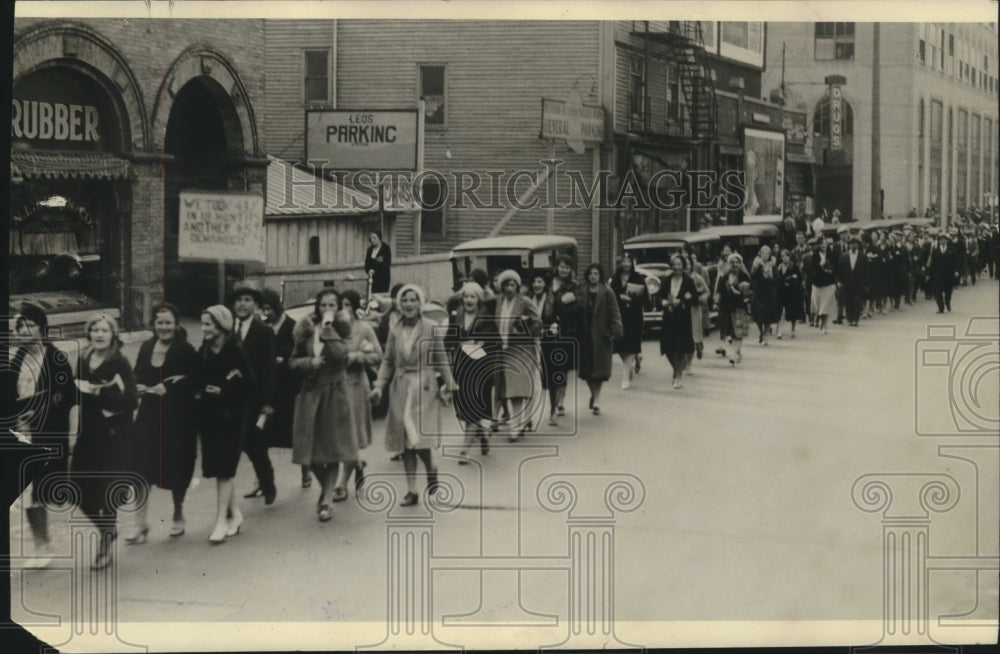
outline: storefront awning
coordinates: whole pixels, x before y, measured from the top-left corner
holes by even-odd
[[[115,179],[125,179],[132,176],[132,168],[128,161],[112,155],[98,152],[74,152],[40,151],[36,150],[28,152],[11,152],[11,176],[58,179],[56,178]]]

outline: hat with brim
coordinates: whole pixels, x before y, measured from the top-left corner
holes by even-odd
[[[838,228],[837,232],[838,234],[845,233],[849,233],[850,229],[846,226],[842,226]]]
[[[240,296],[248,295],[252,297],[256,304],[261,304],[262,298],[260,290],[248,282],[243,281],[237,283],[229,295],[229,303],[231,304],[237,300]]]

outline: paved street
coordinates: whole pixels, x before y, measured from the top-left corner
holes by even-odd
[[[713,354],[718,335],[708,336],[705,356],[680,390],[672,390],[670,370],[655,341],[646,341],[642,371],[629,391],[619,389],[617,376],[606,387],[599,418],[588,414],[586,386],[578,392],[577,431],[547,427],[514,446],[498,436],[482,465],[459,466],[453,457],[439,461],[442,472],[456,477],[465,489],[460,508],[433,518],[433,556],[567,556],[567,513],[554,511],[558,493],[535,492],[544,477],[556,472],[573,481],[581,493],[575,511],[600,513],[608,480],[631,475],[644,501],[636,511],[614,513],[613,575],[619,638],[637,643],[644,636],[627,625],[640,621],[881,620],[883,601],[882,513],[863,513],[852,500],[852,484],[865,473],[949,473],[962,489],[955,508],[932,516],[932,555],[997,554],[997,469],[979,471],[980,494],[995,522],[985,525],[976,513],[976,468],[963,461],[938,456],[939,439],[915,436],[915,391],[922,379],[915,352],[929,325],[955,325],[961,337],[971,316],[997,317],[997,281],[956,290],[953,313],[938,316],[930,300],[863,322],[859,328],[832,325],[830,335],[799,325],[798,336],[758,346],[754,329],[736,369]],[[335,505],[334,520],[321,525],[314,516],[318,488],[302,489],[288,450],[271,450],[280,485],[276,503],[266,508],[261,499],[241,501],[246,520],[240,535],[215,548],[207,542],[214,514],[214,481],[204,479],[188,492],[186,536],[169,538],[170,497],[154,488],[149,515],[153,525],[147,545],[127,546],[119,539],[117,609],[120,622],[383,622],[387,608],[387,517],[361,508],[354,499]],[[566,571],[485,572],[482,588],[474,570],[434,572],[433,616],[474,613],[465,622],[522,622],[524,627],[550,625],[541,615],[567,617]],[[13,572],[14,619],[44,621],[40,616],[70,615],[70,576],[61,570]],[[961,614],[975,608],[975,572],[931,574],[931,612]],[[384,475],[402,497],[401,464],[390,462],[381,447],[383,422],[377,422],[375,443],[366,453],[372,486]],[[996,367],[984,378],[979,397],[996,419],[997,377]],[[65,554],[71,550],[66,516],[52,518],[55,543]],[[992,571],[992,594],[978,599],[982,609],[997,619],[996,571]],[[244,457],[236,482],[240,494],[253,484],[253,470]],[[11,551],[21,550],[21,514],[12,513]],[[37,632],[51,642],[67,638],[69,624]],[[149,639],[123,625],[119,631],[134,643]],[[457,450],[455,439],[446,439],[445,454]],[[596,487],[591,472],[610,475]],[[878,622],[866,635],[879,638]],[[22,535],[30,551],[27,524]]]

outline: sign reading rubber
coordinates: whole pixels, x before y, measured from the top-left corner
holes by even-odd
[[[180,195],[178,256],[179,260],[265,262],[264,201],[261,195],[217,192],[182,191]]]
[[[385,171],[396,171],[417,170],[418,110],[365,111],[361,110],[316,110],[306,112],[306,126],[307,160],[311,162],[323,162],[324,168],[336,171],[362,170]]]

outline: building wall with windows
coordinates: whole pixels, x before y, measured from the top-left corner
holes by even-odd
[[[426,106],[424,169],[443,173],[446,189],[429,176],[422,187],[424,204],[432,207],[438,193],[448,194],[444,208],[423,210],[419,234],[412,214],[399,214],[396,224],[396,253],[400,256],[446,252],[459,242],[487,236],[510,209],[505,189],[515,171],[540,172],[551,155],[562,161],[560,171],[580,171],[589,184],[595,169],[594,148],[578,155],[562,144],[540,140],[542,98],[564,99],[574,89],[586,104],[605,104],[601,99],[598,22],[340,20],[336,32],[336,99],[338,109],[393,109],[417,107],[422,96]],[[581,265],[600,257],[594,246],[603,236],[593,233],[594,215],[590,209],[554,209],[554,232],[578,239]],[[540,207],[515,212],[500,234],[546,233],[547,210]],[[472,175],[480,175],[483,182],[474,196],[487,206],[477,206],[470,197],[456,207],[457,184],[472,185]],[[569,185],[564,174],[556,187],[556,200],[562,205],[570,201]],[[515,196],[521,196],[531,184],[525,174],[512,186]],[[500,175],[501,189],[492,188],[489,172]],[[458,170],[470,173],[463,181],[453,176]],[[547,198],[540,194],[539,205]]]
[[[947,215],[972,206],[984,206],[996,191],[996,127],[997,105],[997,53],[995,25],[985,24],[883,23],[880,27],[880,88],[881,184],[884,197],[883,214],[901,216],[916,208],[921,214],[932,205]],[[873,27],[872,23],[770,23],[764,83],[765,92],[780,91],[782,50],[785,56],[784,77],[786,104],[804,104],[810,119],[810,129],[815,140],[817,184],[824,184],[824,152],[830,142],[823,116],[828,115],[828,90],[823,81],[829,75],[844,75],[843,96],[852,115],[852,134],[845,136],[846,159],[851,165],[851,210],[856,219],[869,217],[871,204],[872,66]]]

